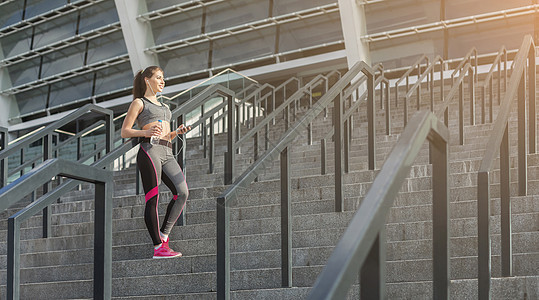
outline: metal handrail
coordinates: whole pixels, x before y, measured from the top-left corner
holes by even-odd
[[[0,160],[6,159],[7,157],[37,141],[51,134],[53,134],[56,129],[60,128],[69,123],[78,119],[88,112],[92,112],[100,114],[106,117],[105,121],[107,126],[112,125],[112,119],[113,112],[100,106],[92,104],[87,104],[55,122],[48,125],[37,133],[15,143],[10,145],[0,152]],[[110,136],[110,141],[112,142],[113,133],[112,132],[112,126],[107,131]]]
[[[90,167],[82,164],[59,159],[49,159],[18,179],[15,183],[0,189],[0,210],[5,210],[12,203],[20,201],[30,190],[34,190],[46,183],[54,176],[63,176],[95,184],[94,259],[94,299],[110,299],[112,292],[112,216],[113,205],[112,196],[113,192],[112,181],[112,172],[96,167]],[[8,246],[7,279],[7,299],[19,299],[20,295],[20,226],[22,222],[40,211],[47,208],[57,197],[46,202],[42,201],[35,201],[8,219]],[[62,196],[55,193],[56,197]]]
[[[448,174],[448,154],[449,131],[432,113],[426,111],[418,113],[410,120],[368,191],[361,204],[317,279],[307,299],[345,299],[349,289],[360,271],[360,299],[385,299],[385,266],[386,262],[385,245],[385,221],[403,181],[408,175],[414,161],[426,139],[430,141],[434,159],[433,164],[433,234],[433,299],[448,299],[450,266],[449,259],[449,197]]]
[[[412,72],[417,69],[417,73],[418,77],[420,76],[421,72],[421,63],[424,59],[426,62],[425,67],[428,67],[430,63],[429,60],[428,56],[424,54],[416,60],[408,69],[395,83],[395,107],[398,107],[398,94],[399,96],[398,88],[401,82],[405,79],[406,79],[406,94],[409,90],[409,77]]]
[[[185,94],[194,89],[215,78],[227,72],[231,72],[236,74],[256,84],[259,82],[230,68],[227,68],[222,71],[204,80],[190,88],[183,91],[173,96],[169,97],[162,95],[161,97],[167,100],[167,101],[171,101],[179,97],[184,94]]]
[[[95,130],[95,129],[100,128],[105,125],[105,121],[101,120],[95,123],[81,131],[78,132],[72,136],[65,140],[52,146],[51,150],[53,153],[64,146],[74,141],[79,141],[81,137],[85,136],[88,133]],[[13,175],[22,170],[37,163],[42,161],[44,157],[38,155],[30,160],[25,159],[24,163],[13,169],[8,173],[8,177]],[[80,153],[80,149],[77,149],[77,155],[81,154]]]
[[[512,276],[511,213],[510,176],[510,168],[509,159],[510,155],[508,122],[511,108],[514,104],[514,98],[518,98],[518,184],[518,193],[522,196],[527,194],[527,167],[526,130],[529,135],[528,147],[529,153],[536,153],[536,78],[535,45],[533,39],[530,35],[526,35],[516,56],[513,64],[514,68],[511,75],[508,87],[501,104],[492,132],[485,148],[485,153],[478,172],[478,279],[479,299],[490,299],[491,274],[490,199],[490,173],[499,150],[500,164],[501,250],[501,272],[503,277]],[[526,89],[528,89],[528,104],[529,110],[528,125],[526,129]],[[526,88],[526,70],[529,84]]]
[[[491,123],[493,120],[493,80],[492,78],[497,65],[498,79],[498,88],[497,92],[498,104],[499,106],[501,103],[501,63],[503,58],[504,68],[504,80],[503,91],[506,92],[507,88],[507,77],[508,73],[507,66],[507,49],[503,45],[498,52],[498,54],[495,58],[489,71],[481,87],[482,95],[482,113],[481,111],[482,119],[482,124],[485,124],[485,119],[486,91],[487,87],[490,86],[489,93],[490,102],[489,119]]]
[[[470,102],[470,125],[475,125],[475,96],[474,89],[475,91],[474,71],[473,67],[469,62],[462,68],[457,81],[453,80],[453,86],[438,109],[436,115],[439,119],[443,117],[445,125],[448,126],[449,120],[449,107],[452,103],[453,98],[459,93],[459,139],[460,145],[464,145],[464,115],[463,117],[464,109],[464,87],[463,83],[467,73],[469,80],[468,86]]]
[[[459,64],[453,71],[451,74],[451,79],[454,80],[454,78],[457,72],[460,72],[467,62],[468,63],[469,63],[473,65],[475,69],[475,74],[479,73],[478,72],[478,55],[476,47],[472,47]],[[474,63],[472,64],[472,54],[474,58]],[[477,81],[477,77],[475,80]]]
[[[15,152],[30,146],[30,144],[39,140],[43,140],[43,160],[51,159],[53,155],[52,136],[55,130],[79,118],[89,112],[92,112],[104,115],[106,125],[105,136],[105,152],[107,153],[111,151],[113,146],[114,132],[113,123],[113,113],[112,111],[93,104],[88,104],[73,112],[67,116],[47,126],[38,132],[24,139],[10,145],[0,152],[0,162],[3,162],[3,169],[0,173],[0,184],[5,187],[7,183],[8,166],[7,161],[9,156],[15,153]],[[50,210],[47,207],[43,212],[43,237],[47,237],[51,229],[52,219]],[[43,194],[47,193],[51,188],[50,182],[43,186]]]
[[[342,124],[342,100],[341,95],[344,88],[349,85],[356,76],[361,72],[369,76],[368,83],[369,97],[371,102],[369,112],[374,111],[374,70],[364,62],[358,62],[316,102],[311,109],[283,134],[283,136],[254,163],[221,195],[217,199],[217,299],[228,299],[230,294],[230,207],[233,200],[237,197],[238,189],[246,187],[273,161],[279,156],[281,161],[281,221],[282,251],[282,285],[290,287],[292,283],[291,242],[291,217],[290,186],[288,150],[295,138],[299,136],[301,131],[310,123],[329,105],[334,102],[334,108],[336,131],[337,140],[342,140],[343,133]],[[335,162],[336,172],[342,176],[335,176],[336,210],[342,210],[343,193],[342,170],[342,158],[341,154],[342,150],[340,143],[336,143],[336,157]],[[370,123],[374,127],[372,120],[372,114],[370,114]]]
[[[269,125],[270,120],[273,120],[276,116],[284,111],[293,103],[300,99],[303,95],[308,94],[310,88],[316,87],[325,81],[327,83],[327,78],[322,75],[318,75],[310,81],[305,85],[301,87],[293,94],[282,103],[279,107],[274,109],[271,113],[266,116],[266,119],[260,122],[248,132],[242,135],[238,140],[235,147],[237,149],[248,139],[254,137],[258,131],[259,131],[265,126]]]
[[[349,101],[350,103],[349,107],[343,112],[343,120],[346,120],[345,125],[344,136],[344,172],[349,173],[349,146],[352,138],[353,120],[353,114],[359,110],[359,106],[364,102],[362,101],[368,102],[368,91],[366,91],[360,96],[359,96],[355,102]],[[324,135],[320,141],[321,163],[321,175],[325,175],[327,166],[327,141],[334,136],[335,127],[331,125],[331,129]],[[389,96],[389,80],[380,74],[374,82],[374,87],[385,82],[386,86],[386,100],[385,104],[386,122],[386,135],[390,135],[390,121],[391,117],[390,113]],[[364,76],[356,81],[356,83],[348,87],[344,93],[343,99],[351,99],[351,97],[354,92],[359,93],[358,89],[361,84],[368,80],[368,76]],[[375,145],[369,143],[369,153],[373,151],[370,147]],[[371,166],[371,160],[375,156],[369,156],[369,163]],[[357,90],[353,92],[352,87]]]
[[[409,89],[405,96],[404,101],[404,126],[406,126],[408,119],[408,101],[412,95],[417,89],[416,96],[416,102],[417,110],[421,109],[420,108],[421,92],[421,86],[422,82],[428,74],[429,75],[434,76],[434,68],[437,62],[441,63],[440,64],[440,87],[441,91],[440,95],[442,103],[444,100],[443,90],[444,88],[444,78],[443,80],[444,63],[443,59],[439,55],[434,58],[432,62],[417,79],[416,83]],[[430,84],[431,96],[431,101],[430,103],[432,112],[434,108],[434,80],[431,80]]]

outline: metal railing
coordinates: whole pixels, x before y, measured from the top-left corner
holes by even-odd
[[[374,181],[342,237],[335,248],[322,272],[317,279],[309,295],[308,299],[346,299],[349,288],[360,273],[360,299],[385,299],[385,266],[386,262],[385,239],[385,221],[402,183],[408,175],[414,161],[426,139],[430,141],[433,160],[433,230],[433,299],[449,299],[449,276],[450,272],[449,253],[449,199],[448,176],[448,151],[449,131],[431,112],[418,112],[409,122]]]
[[[449,122],[449,106],[453,103],[451,102],[458,92],[459,97],[458,107],[459,129],[459,141],[460,145],[464,145],[464,81],[467,74],[468,80],[469,99],[470,105],[469,104],[470,116],[470,125],[475,125],[475,95],[474,91],[475,89],[474,70],[471,64],[467,63],[460,71],[459,77],[455,80],[452,79],[453,85],[447,96],[441,104],[441,107],[437,108],[438,112],[436,114],[439,119],[443,117],[445,125],[448,126]]]
[[[240,176],[217,200],[216,206],[217,212],[217,299],[229,299],[230,293],[230,207],[233,200],[237,197],[238,189],[246,187],[257,178],[259,173],[266,169],[269,164],[279,157],[281,162],[281,231],[282,243],[281,247],[282,262],[281,273],[283,286],[292,287],[291,232],[292,232],[291,221],[290,180],[290,164],[288,150],[295,138],[299,136],[301,131],[332,103],[334,104],[335,134],[337,141],[343,141],[343,114],[342,109],[343,105],[342,90],[361,72],[368,76],[368,83],[370,110],[374,111],[374,71],[365,62],[360,62],[355,65],[319,99],[313,107],[300,119],[284,133],[282,137]],[[336,189],[336,198],[341,199],[335,203],[342,202],[342,191],[343,187],[342,176],[342,171],[338,171],[341,176],[335,176]],[[335,143],[336,165],[340,169],[342,165],[342,156],[337,154],[342,152],[341,143]]]
[[[403,106],[404,116],[403,123],[405,127],[408,121],[408,103],[415,91],[416,97],[416,106],[418,111],[420,110],[421,94],[421,86],[426,77],[430,75],[431,79],[429,83],[427,79],[427,84],[430,90],[430,107],[432,112],[434,108],[434,77],[435,67],[437,63],[439,63],[440,81],[440,91],[441,89],[440,97],[440,101],[443,102],[444,100],[444,92],[443,94],[444,86],[443,72],[444,70],[444,61],[440,56],[436,56],[431,64],[427,66],[427,67],[420,76],[418,76],[416,83],[409,89],[405,96]]]
[[[69,115],[49,125],[32,135],[8,146],[0,152],[0,160],[4,165],[4,170],[0,174],[0,181],[4,187],[7,183],[8,167],[7,161],[9,156],[23,150],[34,142],[41,141],[43,146],[43,156],[42,161],[45,161],[53,157],[52,136],[56,130],[90,112],[96,113],[104,116],[106,126],[105,133],[105,153],[111,152],[113,145],[113,139],[114,133],[112,111],[93,104],[87,104]],[[47,237],[51,230],[51,211],[46,207],[43,211],[43,237]],[[51,188],[51,183],[49,182],[43,185],[43,194],[46,194]]]
[[[413,76],[412,72],[417,71],[415,72],[418,78],[418,81],[421,74],[422,62],[425,61],[425,68],[429,66],[429,58],[425,55],[423,55],[417,59],[406,71],[400,78],[396,80],[394,85],[395,89],[395,107],[398,107],[399,103],[399,87],[403,80],[405,80],[405,90],[407,94],[410,89],[409,87],[410,83],[410,76]]]
[[[512,106],[516,104],[514,98],[517,98],[518,114],[518,151],[517,155],[518,163],[518,194],[522,196],[527,195],[527,152],[536,154],[536,78],[535,47],[532,36],[527,35],[524,39],[514,61],[512,74],[490,137],[485,149],[485,153],[478,172],[477,196],[478,200],[478,292],[479,299],[490,299],[491,271],[490,200],[490,174],[493,168],[493,164],[499,153],[500,168],[501,244],[501,273],[503,277],[512,276],[512,253],[511,220],[510,169],[509,117]],[[526,98],[528,99],[528,126],[526,126]],[[528,151],[526,147],[526,132],[528,132]]]
[[[478,55],[476,47],[472,47],[469,51],[463,58],[459,64],[454,69],[451,75],[452,82],[454,79],[457,74],[458,73],[462,72],[463,69],[466,64],[469,64],[473,66],[475,70],[474,74],[478,74]],[[475,81],[477,81],[477,78],[475,78]]]
[[[92,183],[95,185],[94,258],[94,283],[93,291],[94,299],[110,299],[112,294],[112,210],[113,206],[112,197],[112,172],[105,170],[101,167],[91,167],[78,163],[57,159],[49,159],[18,179],[14,183],[0,189],[0,210],[2,211],[9,207],[10,203],[18,202],[31,191],[47,183],[53,176],[63,176]],[[20,227],[22,222],[52,204],[61,194],[53,191],[53,196],[48,195],[48,201],[35,201],[8,219],[7,282],[7,299],[19,299],[20,295]]]
[[[344,126],[343,149],[343,153],[344,173],[348,173],[350,166],[350,147],[353,131],[353,114],[359,111],[360,105],[366,102],[368,107],[368,99],[369,92],[365,91],[361,96],[358,96],[360,92],[360,87],[368,80],[368,76],[363,76],[354,83],[346,88],[343,94],[344,103],[348,102],[348,106],[343,113]],[[385,109],[386,123],[386,135],[390,135],[391,118],[389,86],[389,80],[383,76],[383,68],[380,70],[381,66],[374,67],[381,71],[374,80],[374,88],[380,84],[380,99],[383,103],[383,99],[384,84],[386,93],[385,104],[381,109]],[[320,140],[321,162],[321,175],[325,175],[327,167],[327,142],[330,138],[334,140],[334,128],[333,125],[329,132]],[[375,147],[374,140],[375,128],[371,128],[370,131],[373,137],[368,145],[369,159],[369,169],[372,170],[375,168]],[[367,119],[374,118],[375,112],[372,111],[372,116],[367,115]],[[355,102],[351,99],[356,98]]]
[[[507,78],[508,74],[507,65],[507,50],[503,45],[498,52],[498,54],[495,58],[482,86],[480,88],[482,93],[481,96],[481,108],[482,124],[485,124],[486,120],[485,113],[487,88],[488,88],[489,94],[490,105],[489,106],[489,119],[492,124],[493,120],[493,105],[494,97],[493,92],[494,80],[493,78],[494,70],[497,69],[497,95],[498,105],[502,104],[501,103],[501,84],[502,72],[501,65],[503,60],[504,69],[503,67],[504,72],[503,79],[504,79],[503,90],[505,93],[507,89]]]

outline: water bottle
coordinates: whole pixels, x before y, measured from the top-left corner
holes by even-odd
[[[155,135],[150,137],[150,142],[152,145],[156,145],[159,144],[160,136]],[[158,120],[159,123],[158,123],[161,130],[163,129],[162,122],[162,120]]]

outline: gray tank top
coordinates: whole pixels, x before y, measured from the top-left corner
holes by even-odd
[[[142,97],[143,109],[136,119],[138,127],[142,129],[146,125],[153,122],[160,120],[170,122],[172,115],[170,109],[165,104],[158,105],[152,102],[148,98]]]

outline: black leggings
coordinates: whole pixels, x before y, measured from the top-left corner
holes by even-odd
[[[179,165],[172,154],[172,149],[163,145],[152,145],[148,143],[141,143],[137,156],[137,164],[140,171],[146,202],[144,215],[144,219],[148,230],[154,245],[157,245],[162,243],[159,233],[159,229],[164,235],[169,235],[175,223],[179,217],[185,205],[188,195],[188,189],[184,175]],[[167,207],[166,213],[161,228],[159,225],[158,207],[159,197],[159,186],[161,179],[174,195]]]

